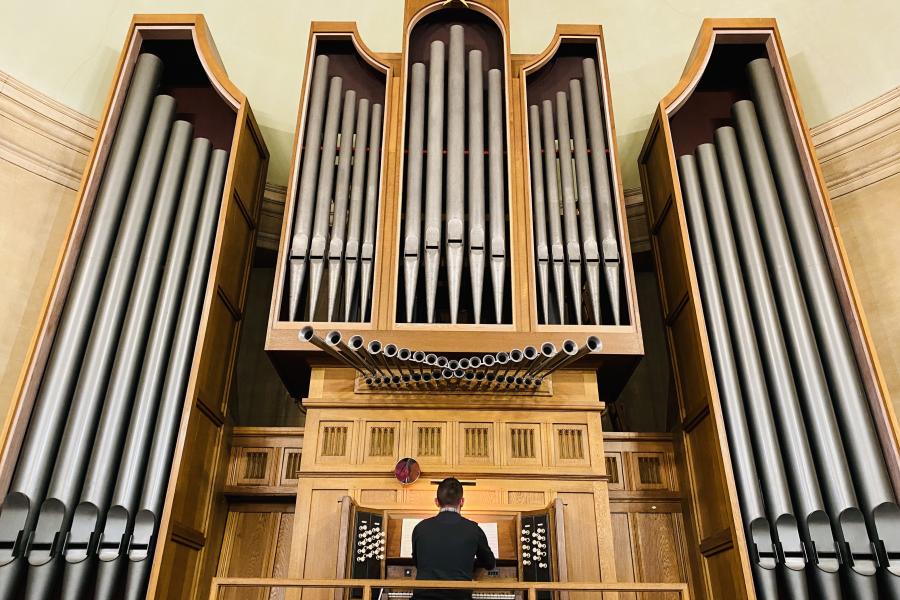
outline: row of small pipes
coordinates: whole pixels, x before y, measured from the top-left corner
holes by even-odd
[[[556,370],[570,365],[587,354],[601,350],[602,344],[598,337],[590,335],[582,346],[570,339],[564,341],[560,349],[550,342],[543,342],[539,348],[533,346],[492,354],[475,355],[467,358],[453,359],[419,350],[398,347],[393,343],[383,344],[377,340],[366,341],[359,335],[354,335],[345,342],[340,331],[332,330],[321,339],[311,326],[306,326],[299,333],[299,340],[311,343],[336,359],[359,372],[368,386],[377,388],[410,389],[452,388],[490,392],[505,391],[535,391],[540,389],[544,379]]]
[[[297,200],[297,216],[293,225],[291,241],[288,312],[291,320],[299,318],[303,304],[302,291],[307,283],[308,293],[305,309],[308,319],[313,321],[323,300],[321,293],[324,274],[327,270],[327,320],[332,321],[339,315],[345,321],[366,319],[371,293],[376,227],[378,183],[381,148],[383,105],[358,96],[356,90],[343,90],[343,79],[339,76],[328,77],[329,56],[318,55],[314,64]],[[343,299],[338,296],[343,287]],[[306,283],[308,264],[310,272]]]

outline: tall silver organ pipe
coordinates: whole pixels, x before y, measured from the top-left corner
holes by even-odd
[[[471,50],[468,56],[468,174],[468,236],[470,279],[475,323],[480,325],[483,294],[486,243],[485,224],[484,133],[484,95],[482,54],[481,50]]]
[[[314,321],[324,267],[325,255],[327,248],[328,229],[334,178],[334,167],[337,148],[337,139],[341,110],[342,77],[333,77],[330,83],[325,121],[324,136],[322,147],[311,241],[309,248],[310,277],[309,294],[308,319]]]
[[[580,80],[572,79],[569,84],[571,120],[577,187],[578,211],[581,228],[581,242],[593,323],[598,325],[602,323],[600,308],[600,256],[596,230],[589,159],[588,154],[582,88]]]
[[[555,99],[558,130],[559,165],[563,203],[563,217],[566,257],[573,304],[575,309],[576,322],[579,326],[582,322],[581,305],[582,288],[581,281],[581,253],[576,210],[574,178],[572,168],[572,156],[568,112],[568,101],[565,92],[557,92]]]
[[[542,104],[542,124],[544,155],[544,178],[550,238],[550,253],[556,300],[555,311],[561,324],[564,320],[565,259],[560,211],[559,190],[556,159],[555,132],[552,101],[546,99]]]
[[[450,29],[447,90],[447,162],[446,185],[446,261],[451,324],[457,322],[463,263],[465,200],[464,164],[465,153],[465,51],[464,28],[459,25],[452,25]]]
[[[582,61],[585,100],[591,151],[591,163],[595,193],[594,197],[596,210],[599,221],[601,252],[603,258],[607,287],[615,324],[621,324],[619,275],[620,269],[620,254],[616,229],[615,213],[613,208],[612,187],[606,155],[607,147],[603,124],[602,108],[596,62],[589,57]]]
[[[403,248],[404,281],[406,314],[406,321],[412,323],[417,287],[422,239],[422,190],[424,147],[425,92],[426,70],[424,63],[414,63],[411,68],[409,126],[409,139],[407,159],[405,210],[405,236]]]
[[[431,43],[430,50],[428,98],[428,118],[425,203],[425,229],[424,233],[427,321],[433,324],[440,262],[443,172],[444,81],[445,59],[445,47],[443,42],[436,40]]]
[[[356,136],[353,157],[353,165],[346,245],[344,253],[346,273],[344,283],[344,321],[350,321],[352,314],[355,286],[358,274],[360,243],[363,216],[362,212],[365,190],[366,152],[368,143],[370,104],[368,99],[360,99],[357,117]]]
[[[366,320],[368,309],[372,294],[372,277],[374,266],[376,228],[379,182],[381,158],[383,106],[377,103],[372,106],[369,135],[369,151],[366,172],[366,177],[363,234],[361,251],[360,320]]]
[[[532,193],[532,215],[534,227],[534,237],[536,264],[543,319],[543,323],[550,323],[549,302],[549,254],[547,236],[547,218],[544,188],[543,161],[541,149],[541,138],[540,111],[536,105],[530,105],[528,119]]]
[[[490,224],[490,256],[492,283],[495,306],[495,318],[497,323],[502,322],[503,299],[505,286],[506,258],[506,235],[505,214],[506,200],[504,157],[504,144],[503,87],[502,72],[498,69],[490,69],[488,73],[488,141]]]
[[[316,197],[316,184],[318,176],[326,93],[328,85],[328,70],[329,58],[325,55],[316,56],[311,85],[299,187],[297,198],[297,214],[293,225],[290,256],[289,291],[289,318],[295,320],[299,304],[301,291],[304,284]]]
[[[350,190],[350,174],[355,123],[356,119],[356,94],[352,90],[345,93],[339,147],[337,177],[334,198],[332,224],[327,247],[328,283],[328,293],[327,320],[332,322],[338,295],[344,258],[344,247],[347,219],[347,212]]]

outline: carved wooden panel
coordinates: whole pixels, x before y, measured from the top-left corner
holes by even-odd
[[[494,427],[492,423],[459,423],[459,441],[458,464],[494,464],[495,458],[493,433],[494,435]]]
[[[518,491],[510,490],[507,494],[507,501],[509,504],[522,505],[538,505],[543,506],[547,504],[545,493],[541,491],[527,491],[529,490]]]
[[[632,462],[634,476],[634,485],[635,489],[664,489],[668,487],[668,474],[665,454],[661,453],[633,453],[630,455]]]
[[[352,423],[345,421],[322,421],[320,425],[319,431],[318,462],[327,463],[346,463],[350,461],[351,438],[352,432]]]
[[[275,455],[274,448],[252,448],[246,447],[233,449],[233,453],[237,453],[238,457],[234,468],[231,473],[229,484],[236,485],[273,485],[273,480]]]
[[[416,457],[435,458],[444,457],[444,429],[443,424],[433,423],[417,423],[414,428],[416,438],[415,451]]]
[[[400,422],[367,422],[363,448],[364,454],[363,463],[379,463],[384,462],[393,465],[399,457]]]
[[[543,448],[540,424],[530,424],[515,423],[506,425],[504,434],[506,455],[504,463],[512,465],[539,465],[543,463],[542,452]]]
[[[285,486],[290,485],[296,485],[299,475],[302,456],[302,450],[298,448],[283,448],[279,485]]]
[[[587,426],[582,424],[553,424],[553,444],[555,464],[562,465],[585,465],[591,463],[587,446],[588,439]]]
[[[625,481],[622,462],[622,455],[619,453],[606,453],[605,458],[605,469],[609,478],[608,481],[609,489],[625,489]]]

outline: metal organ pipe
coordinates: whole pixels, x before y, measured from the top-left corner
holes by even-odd
[[[552,270],[556,295],[556,310],[560,323],[564,323],[565,259],[560,208],[556,158],[555,132],[552,103],[549,99],[542,102],[542,122],[544,157],[544,177],[550,237],[550,256],[552,263]]]
[[[317,307],[327,248],[328,228],[334,179],[334,167],[337,148],[337,140],[341,111],[342,77],[334,77],[330,80],[318,180],[316,191],[316,200],[311,240],[309,246],[310,279],[309,292],[308,319],[314,321]]]
[[[745,401],[744,408],[750,429],[751,444],[762,467],[759,471],[769,521],[781,550],[779,564],[782,588],[792,598],[808,597],[805,578],[802,572],[805,566],[804,552],[802,548],[771,408],[769,394],[751,319],[749,304],[742,277],[725,197],[725,192],[714,144],[705,143],[699,146],[695,153],[701,179],[702,198],[694,201],[695,210],[701,210],[704,206],[712,244],[711,248],[718,266],[718,276],[733,344],[733,351]]]
[[[782,200],[781,207],[788,227],[793,248],[801,266],[800,275],[833,397],[835,410],[845,445],[854,482],[869,529],[872,542],[878,547],[881,560],[889,573],[884,583],[892,589],[892,595],[900,596],[900,513],[873,421],[851,342],[813,212],[809,193],[795,142],[787,118],[780,90],[768,59],[757,59],[748,64],[751,91],[758,109],[763,136],[773,164],[775,180]]]
[[[568,102],[565,92],[556,92],[556,112],[558,131],[558,141],[559,163],[563,204],[563,217],[566,257],[573,304],[575,309],[576,321],[579,326],[582,322],[581,247],[579,236],[576,210],[574,178],[572,168],[572,155],[568,113]]]
[[[187,388],[205,293],[228,162],[228,152],[218,149],[213,151],[210,161],[186,283],[179,312],[172,349],[167,366],[159,410],[146,470],[139,508],[135,517],[133,534],[128,551],[129,562],[125,586],[125,599],[139,600],[145,596],[152,560],[148,560],[155,545],[183,406]]]
[[[604,263],[604,271],[615,324],[621,324],[620,307],[620,288],[619,283],[620,257],[613,204],[611,180],[606,155],[606,138],[603,125],[603,118],[597,67],[594,59],[587,58],[582,61],[586,110],[591,152],[591,167],[594,183],[596,210],[599,222],[601,251]]]
[[[849,551],[855,559],[847,573],[851,585],[863,589],[874,584],[869,581],[874,571],[874,563],[862,513],[858,507],[858,503],[819,353],[816,347],[812,324],[804,299],[798,267],[794,259],[789,235],[781,209],[776,187],[753,102],[740,100],[733,107],[741,153],[748,176],[748,181],[769,268],[778,275],[773,280],[782,326],[787,334],[788,349],[795,368],[796,381],[818,471],[825,475],[820,479],[826,506],[831,517],[834,530],[843,552]]]
[[[600,308],[600,256],[596,230],[589,158],[588,154],[582,89],[580,80],[572,79],[569,83],[571,122],[577,187],[578,212],[581,229],[581,244],[594,324],[602,324]]]
[[[18,583],[26,562],[21,560],[22,546],[35,523],[51,474],[50,466],[54,460],[68,412],[69,402],[100,294],[100,289],[112,249],[144,131],[148,120],[154,93],[162,75],[162,62],[156,56],[144,53],[138,57],[111,145],[92,214],[46,365],[10,487],[0,515],[0,598],[16,598]]]
[[[313,70],[307,121],[299,186],[297,197],[297,216],[293,225],[290,258],[289,289],[289,316],[292,321],[296,319],[301,293],[305,278],[312,226],[316,202],[316,186],[319,170],[320,149],[322,141],[326,93],[328,85],[328,70],[329,58],[325,55],[318,55],[315,61]]]
[[[433,323],[440,261],[443,161],[444,95],[445,46],[442,41],[432,41],[430,49],[428,100],[428,116],[425,201],[425,227],[424,231],[427,323]]]
[[[503,299],[505,288],[506,258],[506,236],[505,213],[506,200],[504,158],[504,128],[502,82],[502,72],[498,69],[490,69],[488,73],[488,150],[490,249],[492,283],[495,305],[495,323],[502,323]]]
[[[530,105],[528,119],[531,168],[532,200],[532,212],[534,227],[536,266],[543,319],[543,323],[550,323],[549,300],[549,254],[547,238],[547,213],[544,190],[543,167],[543,159],[541,149],[541,135],[540,112],[536,105]]]
[[[359,265],[360,238],[363,217],[362,212],[365,188],[366,154],[368,142],[370,104],[367,99],[361,99],[359,103],[353,159],[353,165],[346,245],[344,254],[346,273],[344,283],[344,321],[350,321],[353,311],[353,301]]]
[[[752,559],[751,566],[757,596],[762,600],[779,598],[775,573],[777,554],[766,512],[744,407],[743,397],[738,377],[732,342],[720,289],[710,236],[704,211],[700,179],[694,156],[684,155],[677,160],[688,225],[699,281],[703,307],[712,352],[718,390],[724,414],[736,485],[748,543],[755,551],[750,553]]]
[[[118,597],[117,584],[130,534],[130,527],[135,515],[160,401],[166,369],[175,332],[176,322],[171,316],[177,313],[181,305],[200,208],[203,197],[203,185],[210,152],[210,142],[203,138],[193,139],[184,175],[172,237],[170,242],[161,286],[155,309],[135,395],[125,443],[121,456],[110,508],[106,515],[101,540],[97,552],[99,558],[96,587],[96,600]]]
[[[468,170],[467,174],[468,190],[468,237],[470,277],[475,323],[480,325],[483,294],[486,241],[485,226],[484,127],[484,94],[482,52],[478,50],[471,50],[468,55]]]
[[[328,241],[327,254],[328,275],[327,320],[333,321],[338,296],[344,259],[344,247],[347,222],[347,212],[350,190],[350,173],[353,150],[354,129],[358,134],[358,122],[356,118],[356,93],[351,90],[345,94],[342,115],[337,171],[331,229]]]
[[[61,594],[62,600],[83,598],[93,564],[91,541],[100,534],[113,490],[117,466],[121,458],[138,379],[148,343],[148,336],[162,278],[191,138],[192,127],[187,121],[176,121],[172,126],[150,219],[107,389],[103,408],[79,502],[75,508],[64,557],[66,561]]]
[[[726,197],[756,329],[769,386],[771,404],[779,431],[794,504],[797,508],[800,530],[805,543],[818,597],[840,599],[840,582],[837,575],[839,565],[834,536],[821,492],[797,390],[791,369],[790,360],[759,233],[735,130],[730,127],[722,127],[715,131],[715,142],[727,192]]]
[[[155,98],[136,164],[125,207],[81,366],[47,494],[41,508],[28,556],[29,568],[26,590],[26,598],[45,598],[51,593],[61,565],[62,542],[67,533],[89,461],[93,438],[98,422],[127,306],[175,111],[175,100],[170,96],[162,95]]]
[[[424,148],[425,89],[426,71],[424,63],[414,63],[411,68],[409,127],[409,139],[407,159],[405,213],[404,217],[405,235],[403,251],[405,300],[406,304],[406,322],[412,322],[416,296],[422,237],[422,184]]]
[[[446,184],[446,263],[451,323],[457,323],[459,299],[462,275],[463,258],[465,206],[465,172],[464,167],[465,151],[465,51],[464,28],[458,24],[450,27],[448,62],[447,101],[447,161]]]
[[[381,157],[383,106],[377,103],[372,106],[372,111],[370,123],[369,142],[370,147],[368,156],[365,195],[363,235],[361,253],[360,320],[366,320],[368,308],[372,293],[372,276],[374,264],[378,195]]]

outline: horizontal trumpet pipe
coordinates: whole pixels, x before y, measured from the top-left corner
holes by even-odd
[[[324,341],[316,335],[314,329],[310,326],[304,326],[298,334],[299,341],[311,343],[318,348],[322,350],[337,360],[357,370],[356,365],[347,358],[341,355]]]

